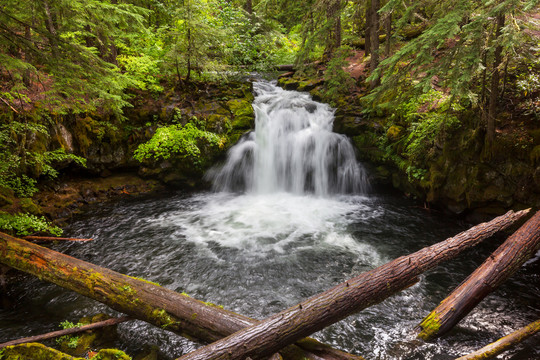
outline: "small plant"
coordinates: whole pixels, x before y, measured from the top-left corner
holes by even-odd
[[[80,339],[80,336],[65,335],[56,339],[57,344],[61,345],[65,343],[68,348],[73,349],[77,348],[79,339]],[[79,323],[75,324],[69,321],[66,320],[61,322],[59,326],[63,329],[67,329],[72,328],[83,326],[85,324]]]
[[[21,213],[12,215],[4,212],[0,212],[0,229],[13,234],[23,236],[31,234],[31,233],[43,231],[57,236],[61,235],[63,231],[58,227],[53,225],[43,217],[38,217],[34,215]]]
[[[347,65],[346,59],[351,53],[351,49],[345,46],[342,46],[337,50],[332,58],[329,62],[326,70],[324,74],[324,88],[325,86],[324,94],[333,104],[331,105],[337,105],[336,103],[342,95],[346,95],[354,84],[353,78],[346,72],[342,69]]]
[[[147,142],[140,145],[134,152],[134,158],[140,162],[151,159],[155,160],[168,159],[174,155],[179,155],[190,160],[197,165],[200,161],[201,150],[199,147],[200,142],[205,143],[213,147],[223,148],[225,140],[218,135],[214,133],[197,128],[197,126],[190,122],[183,126],[179,124],[158,128],[153,137]]]

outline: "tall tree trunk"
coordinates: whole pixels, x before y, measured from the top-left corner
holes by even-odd
[[[253,11],[252,0],[246,0],[245,7],[246,12],[250,15],[254,14],[253,13]]]
[[[48,0],[43,0],[43,4],[45,13],[45,19],[48,31],[47,36],[53,57],[57,57],[58,52],[57,33],[53,16]]]
[[[371,42],[371,52],[370,69],[372,76],[379,64],[379,35],[380,21],[380,17],[378,12],[380,8],[380,0],[371,0],[371,6],[372,4],[371,13],[372,17],[370,38]],[[378,77],[371,80],[370,87],[372,89],[379,85],[380,81]]]
[[[341,44],[341,4],[341,0],[333,0],[328,3],[327,8],[327,20],[332,24],[329,36],[328,35],[327,42],[325,52],[325,57],[327,60],[331,59],[335,51]]]
[[[23,83],[26,87],[30,87],[31,85],[31,79],[30,75],[31,73],[30,69],[25,69],[23,75]],[[26,50],[22,50],[22,60],[28,63],[32,62],[31,61],[30,51]],[[25,25],[25,40],[26,38],[28,42],[31,42],[31,36],[30,27],[29,25]]]
[[[202,302],[183,294],[178,293],[142,279],[130,277],[54,251],[29,242],[0,233],[0,262],[14,268],[28,273],[103,303],[118,311],[194,340],[206,343],[214,341],[231,334],[247,326],[254,325],[257,320]],[[358,360],[362,358],[338,350],[312,339],[302,339],[297,346],[289,346],[281,352],[284,358],[294,360],[306,358],[313,360]]]
[[[535,255],[540,248],[540,210],[505,242],[479,267],[458,287],[431,312],[418,326],[419,333],[418,337],[427,340],[444,334],[450,330],[490,293],[496,289],[519,269],[523,263]]]
[[[372,11],[372,0],[367,0],[366,2],[365,17],[366,20],[365,25],[366,23],[365,30],[365,56],[367,56],[371,54],[372,47],[371,46],[371,35],[373,27],[372,22],[373,18],[371,13]]]
[[[478,225],[447,240],[425,248],[409,255],[398,258],[384,265],[349,280],[277,314],[271,316],[230,336],[181,357],[180,360],[243,360],[247,358],[261,359],[296,341],[367,307],[377,303],[417,282],[419,275],[444,261],[454,258],[464,250],[477,244],[513,223],[517,219],[528,213],[527,211],[516,213],[510,212],[489,222]]]
[[[187,50],[187,69],[186,82],[189,83],[192,68],[191,64],[192,50],[192,43],[191,30],[192,29],[188,28],[187,33],[187,41],[188,45]]]
[[[392,13],[391,11],[386,14],[385,19],[385,35],[386,33],[385,42],[385,57],[387,57],[390,55],[391,43],[392,23]]]
[[[502,46],[499,41],[500,35],[505,22],[505,14],[503,13],[497,15],[497,24],[495,37],[494,41],[500,45],[496,46],[493,64],[493,71],[491,81],[488,113],[487,116],[487,129],[486,140],[490,147],[491,147],[495,138],[495,124],[497,107],[500,76],[500,72],[499,67],[502,62]]]

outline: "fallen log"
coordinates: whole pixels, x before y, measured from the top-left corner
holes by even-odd
[[[261,359],[276,352],[280,349],[301,339],[365,308],[380,302],[391,295],[412,285],[417,281],[417,276],[443,262],[455,257],[464,250],[476,244],[509,226],[528,212],[527,210],[515,213],[510,212],[487,223],[483,223],[444,241],[420,250],[415,253],[398,258],[384,265],[349,280],[313,297],[216,342],[198,349],[179,358],[179,360],[242,360],[246,358]]]
[[[71,241],[82,242],[91,241],[94,239],[90,238],[67,238],[57,237],[37,236],[25,236],[21,238],[25,240],[36,241]]]
[[[470,354],[460,357],[455,360],[479,360],[490,359],[518,344],[540,331],[540,319],[492,343]]]
[[[133,319],[128,316],[121,316],[123,317],[109,319],[90,324],[77,327],[69,328],[48,333],[14,340],[4,343],[0,344],[0,349],[9,346],[17,345],[27,343],[42,341],[62,336],[74,334],[90,330],[116,325]]]
[[[0,262],[93,299],[105,304],[115,310],[202,343],[209,343],[231,334],[247,326],[255,324],[257,320],[199,301],[185,294],[178,293],[145,280],[124,275],[113,271],[2,233],[0,233]],[[281,352],[284,359],[341,360],[362,359],[361,357],[338,350],[312,339],[307,339],[298,346],[291,346]],[[303,351],[302,346],[309,348]]]
[[[276,65],[275,68],[276,70],[281,71],[285,71],[294,72],[296,69],[294,64],[284,64],[282,65]]]
[[[522,264],[535,255],[540,248],[540,210],[503,243],[497,250],[446,298],[419,324],[417,328],[419,338],[426,340],[442,335],[451,329],[491,292],[497,288],[520,268]]]

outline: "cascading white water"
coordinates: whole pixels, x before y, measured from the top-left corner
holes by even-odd
[[[243,191],[260,194],[283,192],[298,194],[312,193],[318,196],[348,193],[363,193],[367,190],[368,184],[364,170],[356,160],[353,147],[346,136],[331,132],[335,113],[328,105],[313,101],[308,94],[284,90],[269,82],[255,82],[254,87],[256,97],[253,105],[255,112],[255,130],[246,135],[230,150],[225,164],[209,173],[216,191]]]

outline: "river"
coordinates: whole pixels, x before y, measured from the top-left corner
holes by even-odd
[[[472,226],[436,212],[429,212],[396,192],[377,190],[368,183],[366,171],[355,159],[354,150],[346,137],[331,132],[334,111],[326,105],[312,101],[306,94],[281,90],[270,83],[255,83],[256,130],[246,135],[230,151],[226,162],[208,172],[208,178],[214,182],[214,191],[191,193],[175,192],[91,206],[66,229],[67,236],[95,238],[93,242],[52,245],[54,249],[125,274],[145,278],[166,287],[259,319],[284,309],[351,277],[456,234]],[[455,359],[537,319],[540,314],[540,255],[527,262],[515,276],[487,298],[447,336],[428,344],[415,340],[413,329],[438,303],[485,259],[505,238],[491,239],[451,261],[423,275],[417,284],[377,305],[369,308],[315,334],[315,338],[341,349],[361,355],[368,359]],[[115,313],[105,306],[61,288],[18,274],[18,282],[9,286],[9,297],[16,300],[12,307],[0,310],[0,342],[58,329],[58,323],[66,319],[75,322],[79,317],[100,312]],[[115,345],[133,355],[145,347],[158,346],[163,359],[172,359],[196,348],[197,344],[139,321],[119,325],[120,338]],[[500,359],[529,360],[540,358],[540,348],[534,338],[506,354]]]

